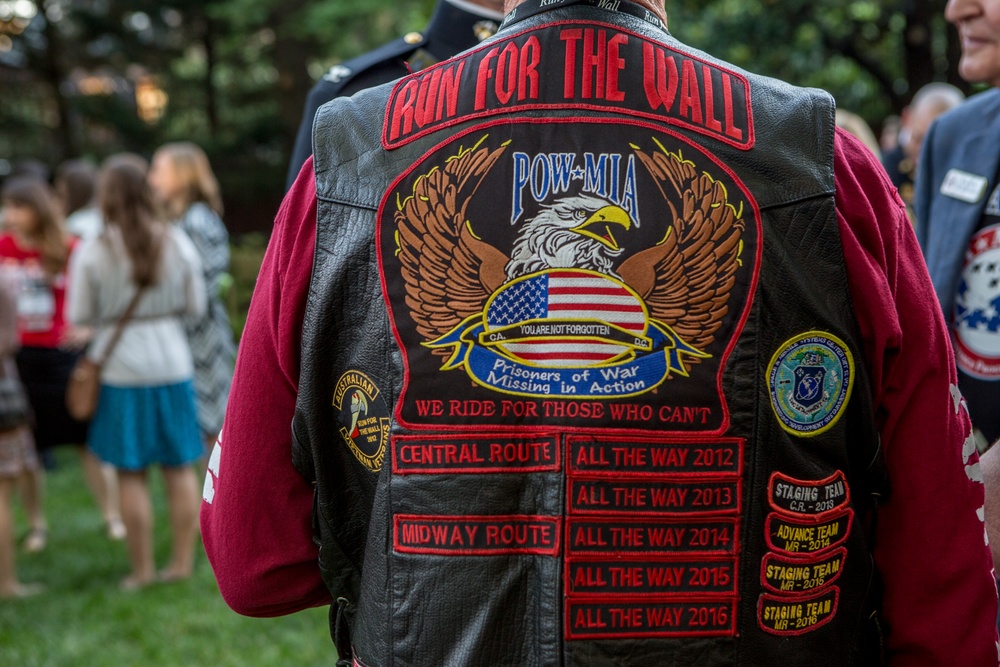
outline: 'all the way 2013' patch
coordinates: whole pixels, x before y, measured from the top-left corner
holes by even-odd
[[[805,437],[815,436],[832,428],[840,417],[849,400],[854,380],[854,360],[846,344],[836,336],[825,332],[811,331],[797,336],[784,343],[773,356],[769,365],[768,381],[772,407],[781,427],[793,435]]]

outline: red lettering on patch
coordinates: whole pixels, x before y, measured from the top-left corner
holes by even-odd
[[[686,554],[703,556],[718,555],[730,555],[738,553],[738,519],[734,517],[684,520],[647,520],[566,518],[567,553],[571,555],[618,555],[622,556]]]
[[[693,559],[595,560],[567,559],[565,577],[567,594],[601,596],[622,594],[644,596],[649,595],[736,594],[736,560],[732,558],[722,559]]]
[[[394,520],[394,548],[397,553],[406,553],[444,555],[531,555],[558,556],[561,549],[560,522],[558,517],[528,516],[475,516],[457,517],[410,515],[395,515]]]
[[[740,439],[722,439],[717,442],[706,441],[686,442],[679,440],[656,440],[611,438],[600,436],[569,436],[567,440],[568,470],[575,473],[620,473],[636,477],[647,477],[673,473],[681,473],[688,477],[718,476],[727,473],[741,475],[744,441]]]
[[[568,505],[570,513],[648,515],[663,515],[667,516],[709,513],[738,513],[740,508],[740,480],[724,481],[689,481],[682,478],[657,481],[643,481],[592,479],[574,479],[568,485]]]
[[[561,460],[558,437],[554,435],[522,436],[509,435],[455,436],[393,436],[393,455],[392,468],[394,474],[469,474],[551,472],[561,470]]]

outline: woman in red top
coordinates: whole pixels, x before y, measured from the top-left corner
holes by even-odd
[[[17,325],[22,347],[17,356],[18,370],[27,389],[35,417],[34,435],[37,447],[41,450],[64,444],[80,445],[86,479],[101,509],[111,538],[124,538],[124,529],[113,493],[97,459],[82,446],[86,442],[88,423],[74,420],[66,411],[64,399],[68,379],[90,332],[75,330],[63,318],[67,263],[76,243],[64,230],[56,196],[44,181],[22,177],[8,180],[0,194],[3,211],[3,233],[0,237],[0,270],[15,288],[17,305]],[[40,551],[46,547],[47,525],[42,506],[43,473],[39,470],[27,476],[25,506],[32,527],[24,546],[27,551]]]

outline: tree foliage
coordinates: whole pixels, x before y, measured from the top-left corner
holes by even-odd
[[[266,229],[281,195],[285,165],[308,87],[329,67],[425,24],[435,0],[220,0],[210,3],[193,0],[0,0],[0,178],[4,163],[32,157],[54,166],[63,159],[85,155],[98,160],[115,151],[131,150],[148,156],[160,143],[182,139],[196,141],[208,150],[227,196],[228,223],[233,230]],[[945,0],[667,0],[671,31],[681,40],[750,70],[831,91],[840,105],[858,112],[876,127],[886,115],[899,112],[919,86],[936,79],[960,83],[954,71],[958,52],[954,34],[942,18]]]

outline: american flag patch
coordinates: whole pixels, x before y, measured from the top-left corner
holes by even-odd
[[[638,348],[648,351],[649,341],[645,336],[648,325],[648,312],[638,296],[621,283],[608,276],[584,270],[560,270],[524,277],[502,288],[488,304],[486,310],[486,331],[482,337],[482,343],[498,345],[508,354],[533,365],[552,367],[576,367],[600,364],[620,357]]]

